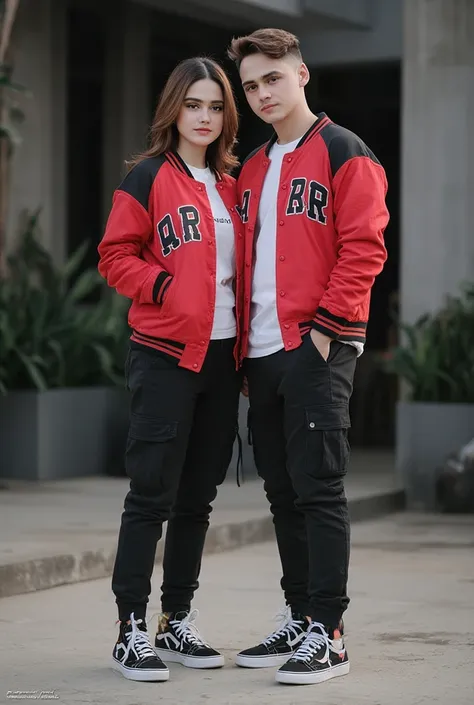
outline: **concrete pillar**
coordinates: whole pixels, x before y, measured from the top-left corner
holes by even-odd
[[[150,99],[151,83],[151,36],[152,26],[150,10],[146,7],[128,2],[125,8],[124,65],[122,102],[123,110],[122,139],[122,149],[125,157],[129,157],[133,153],[144,148],[151,117],[151,107],[152,103]]]
[[[104,182],[104,223],[110,210],[112,194],[124,172],[124,160],[145,147],[147,133],[151,117],[150,108],[150,57],[151,25],[149,8],[129,2],[114,3],[114,12],[110,14],[110,22],[108,26],[105,75],[104,134]]]
[[[18,97],[25,114],[25,120],[20,129],[23,140],[21,145],[15,149],[12,165],[10,198],[7,231],[7,250],[12,249],[18,229],[19,217],[24,209],[33,210],[42,206],[41,222],[43,243],[60,261],[63,257],[65,237],[65,17],[62,0],[24,0],[20,4],[13,35],[14,49],[14,80],[26,86],[31,92],[31,98]]]
[[[404,321],[412,322],[422,314],[440,307],[446,293],[457,292],[461,281],[474,278],[474,0],[404,0],[403,106],[402,135],[402,216],[401,251],[401,315]]]

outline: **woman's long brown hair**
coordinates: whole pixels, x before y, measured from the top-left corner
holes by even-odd
[[[235,100],[230,82],[222,68],[214,61],[206,57],[193,57],[180,62],[171,73],[160,96],[151,127],[149,140],[150,146],[147,150],[133,157],[127,164],[130,169],[144,159],[150,157],[155,157],[168,151],[177,149],[179,137],[176,122],[186,96],[191,85],[202,79],[210,79],[216,82],[222,89],[224,102],[223,117],[223,129],[221,134],[207,149],[206,160],[210,167],[221,173],[228,173],[239,164],[233,152],[238,128],[238,115]]]

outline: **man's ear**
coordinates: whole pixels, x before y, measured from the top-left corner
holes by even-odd
[[[299,68],[298,71],[299,81],[300,87],[304,87],[309,83],[310,77],[310,73],[308,68],[305,63],[302,63]]]

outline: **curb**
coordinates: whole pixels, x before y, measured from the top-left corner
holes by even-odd
[[[113,549],[88,550],[8,564],[0,567],[0,598],[18,595],[59,586],[108,577],[112,574],[116,550],[115,545]],[[271,514],[256,519],[210,527],[207,534],[204,554],[213,554],[271,540],[275,537]],[[348,501],[352,522],[374,519],[405,509],[405,496],[403,490],[394,490],[389,492]],[[155,564],[162,563],[164,541],[159,541],[157,548]]]

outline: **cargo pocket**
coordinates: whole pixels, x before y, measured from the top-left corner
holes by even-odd
[[[350,448],[348,438],[348,429],[350,425],[349,411],[346,404],[327,404],[309,407],[305,411],[306,433],[306,448],[307,460],[315,475],[319,478],[327,478],[345,475],[347,471],[350,453]]]
[[[178,422],[171,421],[141,414],[133,413],[131,415],[126,454],[126,471],[130,479],[138,483],[158,489],[163,486],[163,476],[170,471],[170,461],[171,455],[170,451],[176,438],[178,430]]]
[[[132,439],[147,442],[156,442],[160,443],[168,441],[176,437],[178,428],[178,422],[171,422],[155,417],[132,413],[131,416],[129,435]]]

